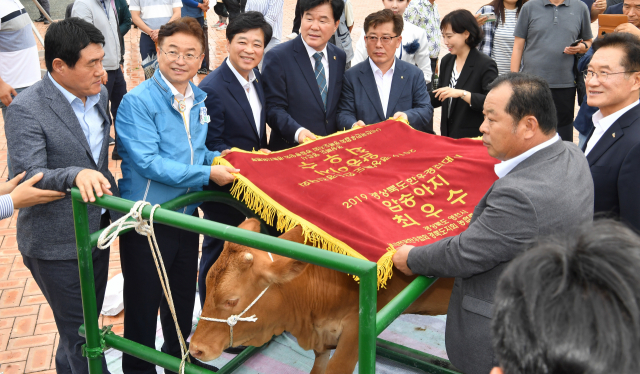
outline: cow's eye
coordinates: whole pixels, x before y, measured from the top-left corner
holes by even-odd
[[[234,299],[232,300],[227,300],[225,304],[226,306],[231,308],[235,307],[238,303],[239,300],[238,299]]]

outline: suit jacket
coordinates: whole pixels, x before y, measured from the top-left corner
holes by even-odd
[[[462,98],[455,98],[450,105],[449,100],[439,101],[432,92],[431,101],[434,107],[442,107],[441,120],[441,135],[456,138],[478,137],[482,135],[479,128],[484,119],[482,112],[486,95],[489,91],[489,86],[498,76],[497,65],[493,59],[472,47],[454,88],[464,90],[471,93],[471,105],[467,104]],[[449,87],[456,56],[448,53],[442,60],[440,67],[439,87]]]
[[[331,43],[327,44],[327,56],[329,67],[329,84],[326,111],[325,110],[310,59],[301,37],[300,35],[296,39],[279,45],[270,50],[264,57],[263,68],[264,85],[267,107],[267,122],[272,130],[269,146],[271,150],[276,151],[296,146],[295,133],[302,126],[317,135],[325,136],[343,129],[337,126],[337,107],[342,88],[342,84],[346,61],[346,54]]]
[[[235,147],[248,151],[257,150],[267,147],[266,124],[266,107],[265,98],[262,86],[262,78],[257,68],[253,70],[256,78],[252,85],[256,89],[262,108],[259,125],[260,131],[259,135],[255,121],[254,116],[245,91],[235,75],[225,61],[202,81],[198,87],[207,93],[205,103],[210,119],[206,141],[206,145],[209,150],[222,152],[223,150]]]
[[[338,123],[340,128],[350,129],[355,122],[361,120],[366,124],[374,124],[386,120],[399,111],[406,113],[410,124],[415,129],[434,134],[432,125],[433,109],[431,105],[429,95],[425,85],[423,72],[415,66],[396,58],[396,64],[393,76],[387,111],[384,113],[374,75],[369,58],[348,70],[343,79],[342,95],[338,107]]]
[[[104,119],[103,130],[103,141],[98,164],[94,162],[89,145],[72,107],[62,93],[56,88],[48,75],[17,96],[8,108],[5,129],[10,157],[15,173],[27,172],[23,180],[27,180],[39,172],[43,172],[44,176],[35,186],[39,188],[65,192],[74,186],[74,181],[78,173],[85,169],[98,170],[108,179],[114,196],[119,196],[118,187],[109,169],[108,150],[109,144],[108,139],[111,120],[107,109],[108,97],[106,88],[102,86],[100,101],[96,106]],[[26,256],[47,260],[65,260],[77,258],[71,198],[68,194],[65,198],[52,202],[21,209],[17,224],[17,239],[20,252]],[[99,229],[102,208],[88,204],[89,226],[91,233]],[[119,216],[118,212],[111,212],[112,219]]]
[[[534,245],[539,238],[566,233],[578,226],[592,221],[594,187],[588,172],[588,164],[578,147],[568,142],[558,141],[538,151],[523,161],[505,176],[494,183],[475,208],[467,230],[456,236],[446,238],[429,245],[412,249],[409,254],[408,265],[416,273],[441,277],[456,277],[448,310],[446,333],[446,343],[447,353],[453,365],[466,374],[489,373],[492,367],[499,366],[492,351],[490,326],[493,312],[493,302],[498,278],[511,260]],[[581,194],[566,194],[570,190],[580,190]]]
[[[594,212],[618,218],[640,233],[640,104],[627,112],[609,127],[587,156],[595,189]],[[592,128],[589,138],[594,133]],[[582,149],[586,149],[587,141]]]

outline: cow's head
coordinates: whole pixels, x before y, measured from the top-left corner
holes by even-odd
[[[233,328],[233,346],[245,345],[260,346],[268,341],[275,335],[283,333],[282,312],[288,303],[284,300],[280,291],[282,285],[290,281],[302,273],[309,264],[273,254],[273,262],[266,252],[229,242],[225,242],[223,251],[207,275],[206,281],[207,293],[202,312],[203,317],[223,319],[242,313],[258,296],[267,286],[271,288],[241,317],[249,317],[255,314],[257,322],[239,321]],[[190,351],[193,356],[202,361],[210,361],[220,356],[223,350],[229,347],[230,339],[230,329],[227,323],[208,321],[201,319],[190,344]],[[301,226],[297,227],[283,234],[280,238],[300,243],[304,242]],[[259,220],[249,218],[238,227],[255,232],[260,232]]]

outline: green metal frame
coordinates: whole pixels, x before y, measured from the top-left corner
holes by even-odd
[[[447,361],[375,338],[434,282],[435,278],[418,277],[376,315],[377,291],[377,267],[375,263],[292,242],[175,212],[178,208],[202,201],[214,201],[230,205],[251,217],[256,217],[255,213],[228,194],[208,191],[189,194],[175,199],[161,205],[162,209],[156,209],[154,216],[154,222],[218,238],[353,275],[359,276],[359,374],[375,373],[376,345],[383,356],[434,374],[446,374],[455,373]],[[90,374],[102,374],[101,357],[104,350],[113,348],[173,371],[178,371],[179,359],[115,335],[109,327],[99,328],[92,258],[92,248],[96,247],[101,230],[92,234],[89,229],[87,203],[84,203],[78,189],[74,187],[71,192],[84,317],[84,325],[80,327],[80,332],[87,340],[82,353],[87,357]],[[90,204],[127,214],[134,205],[133,201],[105,195]],[[261,347],[249,347],[217,372],[230,374],[253,354],[259,351]],[[212,374],[209,370],[187,363],[184,374]],[[149,218],[151,207],[147,205],[141,214],[145,219]],[[266,233],[266,227],[263,222],[261,232]]]

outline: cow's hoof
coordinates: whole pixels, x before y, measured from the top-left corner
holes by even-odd
[[[236,347],[231,347],[224,350],[225,353],[232,354],[238,354],[245,350],[248,347],[244,346],[238,346]]]

